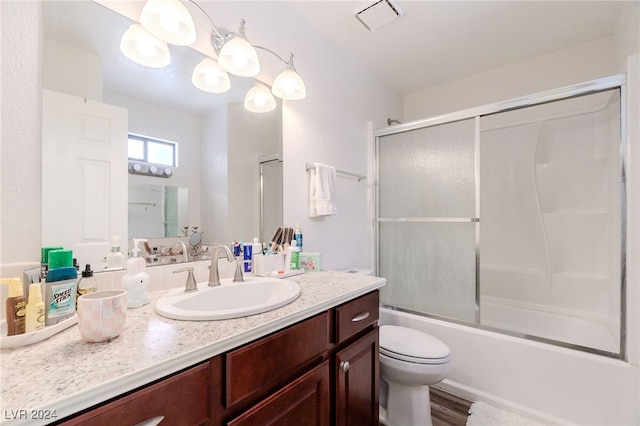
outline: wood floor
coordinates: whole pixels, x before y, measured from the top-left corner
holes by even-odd
[[[468,411],[472,402],[446,392],[431,386],[430,389],[431,411],[433,426],[465,426],[468,415]]]

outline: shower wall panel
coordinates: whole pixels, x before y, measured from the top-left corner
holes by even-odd
[[[620,221],[621,217],[620,122],[619,94],[614,91],[532,108],[528,113],[536,119],[525,119],[523,111],[502,113],[482,123],[480,140],[481,220],[480,278],[482,324],[526,334],[616,353],[620,346]],[[576,320],[593,325],[579,331],[575,328]]]

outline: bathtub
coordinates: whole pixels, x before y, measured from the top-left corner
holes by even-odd
[[[620,354],[620,346],[618,335],[620,328],[620,323],[604,316],[599,317],[590,313],[588,317],[584,312],[573,312],[562,309],[555,309],[551,307],[517,302],[510,299],[482,296],[480,304],[481,322],[483,326],[509,331],[523,335],[530,335],[544,338],[573,345],[583,346],[614,354]]]
[[[640,397],[638,386],[639,368],[623,361],[587,353],[412,314],[380,307],[380,324],[400,325],[422,331],[438,338],[450,346],[452,357],[452,369],[449,377],[437,386],[445,390],[473,401],[484,401],[490,404],[522,415],[546,424],[619,425],[639,424],[638,401]]]

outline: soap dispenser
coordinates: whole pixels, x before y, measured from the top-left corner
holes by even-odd
[[[112,239],[112,243],[111,252],[107,256],[107,268],[120,269],[124,268],[126,259],[120,248],[120,242],[122,237],[118,236],[114,236]]]
[[[134,239],[134,247],[132,250],[132,258],[128,259],[127,264],[127,272],[122,279],[122,288],[127,291],[127,307],[130,309],[142,307],[144,305],[150,303],[150,298],[147,289],[149,281],[149,275],[145,272],[146,264],[144,259],[140,257],[140,250],[138,246],[139,242],[147,242],[143,239]]]

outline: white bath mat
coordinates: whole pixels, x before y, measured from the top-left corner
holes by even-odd
[[[469,410],[470,416],[468,416],[466,424],[468,426],[543,426],[542,424],[521,416],[517,414],[509,412],[499,408],[494,407],[482,401],[477,401],[472,404]]]

